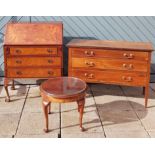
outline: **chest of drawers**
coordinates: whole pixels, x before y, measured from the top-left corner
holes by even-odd
[[[62,75],[63,62],[63,24],[60,22],[52,22],[50,23],[11,23],[7,25],[5,36],[4,45],[4,53],[5,75],[4,84],[7,94],[7,96],[6,101],[10,101],[10,98],[8,90],[8,82],[13,81],[12,89],[14,89],[14,79],[17,78],[49,78]]]
[[[149,90],[150,73],[151,51],[153,51],[153,46],[149,43],[135,42],[117,41],[113,41],[91,40],[86,40],[72,39],[67,45],[69,49],[69,65],[68,69],[69,73],[69,76],[72,76],[80,78],[90,83],[101,83],[114,84],[132,86],[139,86],[144,88],[145,92],[145,107],[147,107],[148,94]]]

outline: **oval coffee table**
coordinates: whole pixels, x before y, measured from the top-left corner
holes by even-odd
[[[77,78],[71,77],[54,77],[56,78],[51,78],[48,80],[42,83],[40,87],[41,95],[43,100],[42,104],[45,117],[45,121],[46,127],[43,131],[47,132],[49,131],[48,126],[48,113],[50,113],[51,109],[51,104],[52,102],[63,103],[76,101],[78,106],[79,118],[80,127],[81,131],[84,131],[84,129],[82,126],[82,121],[84,108],[85,100],[87,85],[83,80]]]

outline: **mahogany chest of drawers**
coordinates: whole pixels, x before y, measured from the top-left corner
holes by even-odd
[[[10,99],[8,89],[8,83],[11,81],[9,80],[13,81],[12,89],[14,89],[14,79],[17,78],[48,78],[57,76],[61,76],[62,74],[63,62],[62,64],[63,58],[63,24],[60,22],[52,22],[48,23],[11,23],[7,25],[5,36],[4,45],[4,55],[5,71],[5,75],[4,84],[7,94],[7,96],[6,101],[10,101]]]
[[[117,41],[113,41],[91,40],[85,40],[73,39],[66,45],[69,49],[69,67],[68,65],[69,76],[77,77],[82,79],[90,83],[101,83],[114,84],[132,86],[139,86],[144,88],[145,94],[145,107],[147,107],[148,94],[149,90],[150,73],[151,51],[153,51],[153,46],[149,43],[135,42]]]

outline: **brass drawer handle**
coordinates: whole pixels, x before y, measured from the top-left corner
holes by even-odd
[[[90,74],[86,73],[84,74],[86,78],[87,77],[89,79],[93,79],[94,78],[94,74]]]
[[[49,53],[52,53],[53,52],[52,49],[47,49],[48,54]]]
[[[17,71],[16,74],[18,75],[22,75],[22,72],[21,71]]]
[[[132,77],[128,77],[122,76],[122,78],[124,81],[131,82],[133,80]]]
[[[95,53],[92,51],[88,52],[88,51],[83,52],[85,53],[85,55],[90,57],[95,56]]]
[[[126,64],[121,65],[124,66],[122,67],[129,70],[133,69],[133,64],[126,65],[128,64]]]
[[[46,72],[49,74],[47,75],[53,75],[53,72],[51,71]]]
[[[17,54],[21,54],[23,52],[21,50],[17,49],[16,52]]]
[[[18,64],[21,64],[23,62],[20,60],[16,60],[17,65]]]
[[[95,65],[95,63],[93,62],[85,62],[85,64],[89,67],[94,67]]]
[[[129,68],[128,66],[129,69],[133,69],[133,64],[129,64]]]
[[[52,60],[48,60],[48,63],[52,63],[53,61]]]
[[[125,53],[122,55],[128,59],[133,59],[134,58],[134,54],[130,53],[130,54]]]
[[[122,64],[123,68],[127,68],[127,64],[123,64],[123,66]]]

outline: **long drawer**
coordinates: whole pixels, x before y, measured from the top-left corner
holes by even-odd
[[[47,78],[57,76],[61,76],[61,68],[53,68],[53,69],[48,67],[44,68],[31,68],[33,67],[29,68],[28,67],[26,68],[8,68],[7,71],[7,77],[14,78]]]
[[[7,51],[7,55],[13,56],[14,54],[14,56],[27,55],[52,55],[57,56],[58,54],[58,48],[56,47],[48,47],[50,48],[44,47],[10,47]]]
[[[147,61],[148,59],[148,52],[131,51],[119,50],[111,50],[99,49],[95,49],[79,48],[70,48],[72,57],[94,57],[99,58],[103,57],[110,58],[127,59],[143,60]]]
[[[133,86],[145,86],[147,78],[147,73],[143,72],[134,72],[112,71],[106,71],[88,70],[73,69],[69,71],[69,76],[77,77],[86,81],[87,82],[107,83],[117,84]]]
[[[92,68],[97,69],[109,69],[120,70],[137,71],[147,72],[147,61],[139,61],[135,60],[129,61],[131,60],[114,59],[100,58],[94,59],[96,58],[75,58],[75,57],[71,59],[71,63],[73,68],[87,68],[94,69]]]
[[[54,66],[61,67],[62,63],[61,65],[61,57],[8,57],[7,60],[7,66],[10,67],[19,67],[28,66],[26,67],[33,66]]]

